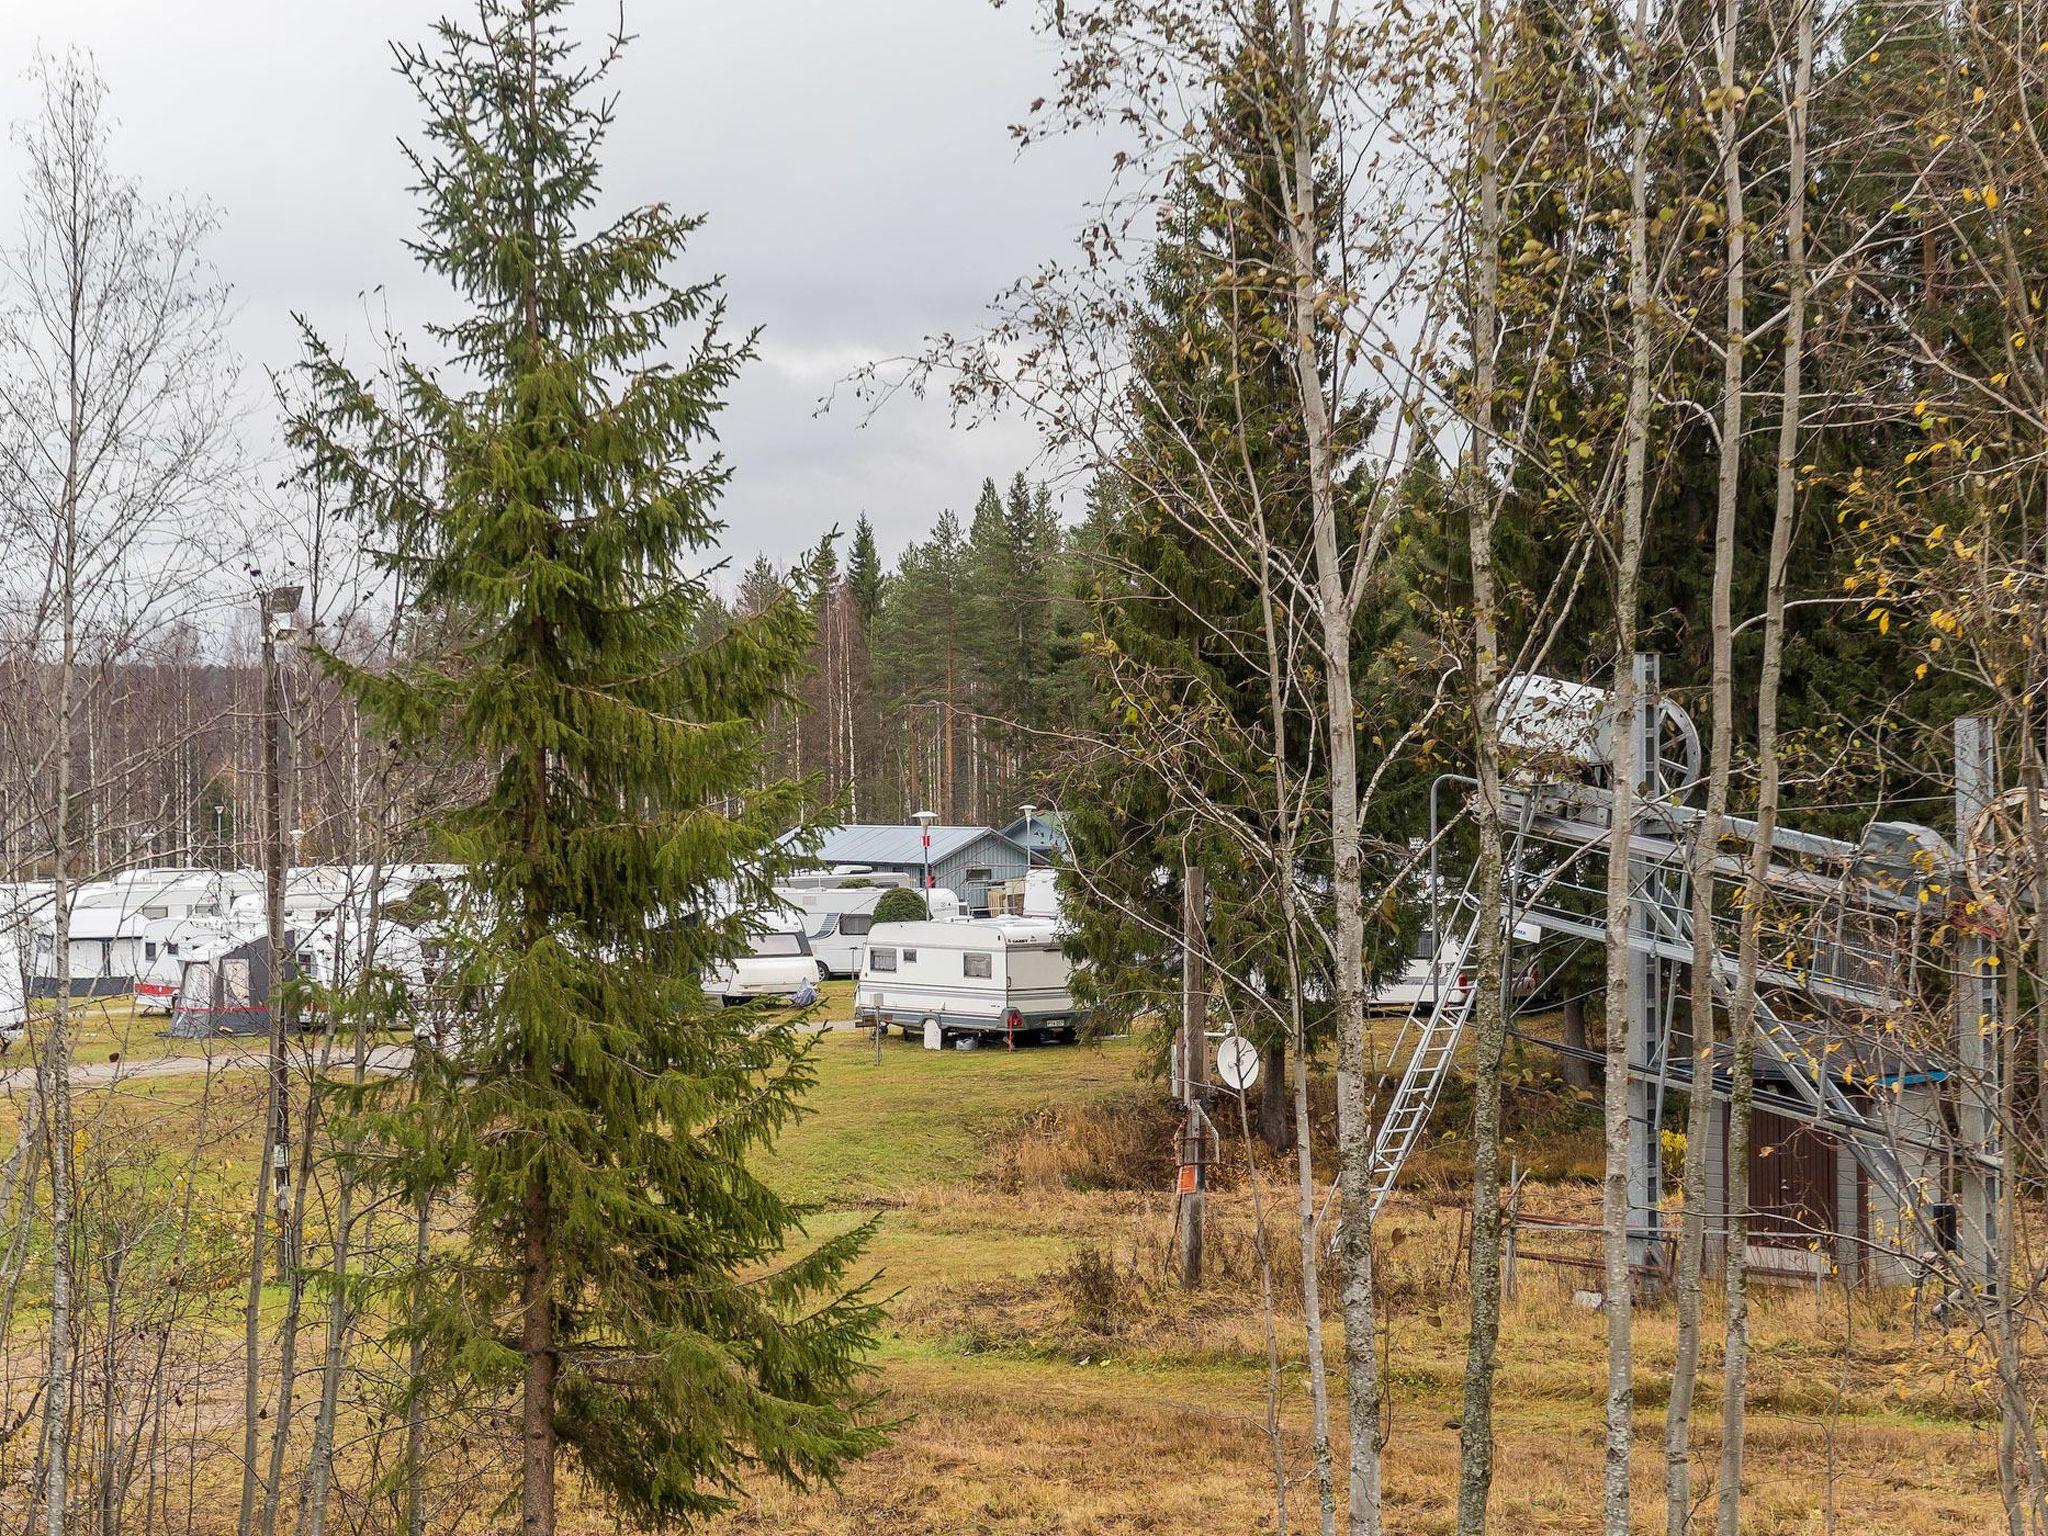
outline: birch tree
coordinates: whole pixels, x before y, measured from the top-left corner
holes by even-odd
[[[37,62],[38,116],[16,132],[26,166],[20,235],[5,254],[0,331],[0,495],[19,546],[35,558],[0,575],[34,617],[30,633],[53,661],[48,738],[54,793],[41,818],[54,881],[50,908],[56,992],[36,1061],[48,1184],[52,1280],[38,1493],[42,1527],[52,1536],[71,1528],[75,1399],[72,1348],[81,1280],[73,1224],[76,1193],[70,1072],[73,1022],[68,960],[75,885],[94,857],[77,826],[82,654],[112,650],[167,618],[210,562],[189,531],[219,506],[228,484],[230,370],[223,340],[225,296],[200,254],[213,220],[203,208],[147,201],[138,186],[115,171],[105,88],[87,60],[67,57]]]

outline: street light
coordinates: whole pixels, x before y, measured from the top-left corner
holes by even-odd
[[[1024,827],[1023,840],[1027,855],[1027,867],[1036,861],[1036,851],[1033,838],[1035,827],[1034,819],[1036,807],[1034,802],[1025,802],[1022,806]]]
[[[930,852],[931,844],[930,829],[932,824],[937,818],[937,814],[926,809],[913,813],[913,819],[919,823],[921,830],[921,845],[923,869],[922,889],[928,906],[931,886]]]
[[[286,1056],[287,1020],[285,913],[287,845],[283,800],[284,778],[284,702],[275,639],[291,635],[303,593],[297,584],[258,590],[265,695],[264,706],[265,856],[267,936],[267,1002],[269,1013],[267,1148],[272,1167],[274,1208],[277,1225],[276,1266],[281,1276],[289,1263],[289,1087]]]

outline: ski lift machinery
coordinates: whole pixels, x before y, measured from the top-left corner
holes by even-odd
[[[1759,1104],[1842,1138],[1899,1225],[1913,1225],[1933,1244],[1939,1161],[1955,1165],[1962,1222],[1955,1241],[1973,1263],[1988,1263],[1998,1163],[1984,1114],[1973,1140],[1967,1113],[1960,1147],[1902,1126],[1847,1091],[1830,1061],[1870,1019],[1898,1014],[1930,894],[1958,863],[1942,836],[1914,823],[1879,822],[1858,843],[1785,828],[1773,829],[1767,878],[1770,898],[1791,916],[1785,938],[1760,957],[1754,1040],[1769,1080],[1760,1085]],[[1661,1107],[1667,1090],[1691,1091],[1693,1075],[1689,1022],[1678,1006],[1693,968],[1691,844],[1703,814],[1687,802],[1702,776],[1701,736],[1685,710],[1662,692],[1658,657],[1634,658],[1637,795],[1629,855],[1629,1247],[1637,1272],[1663,1274],[1669,1239],[1662,1218]],[[1615,710],[1607,689],[1524,673],[1507,680],[1500,718],[1504,776],[1504,935],[1535,931],[1543,942],[1605,946],[1605,855],[1612,829]],[[1374,1132],[1372,1210],[1382,1208],[1447,1079],[1478,988],[1438,988],[1432,1006],[1409,1020],[1388,1059],[1401,1063],[1400,1077]],[[1759,829],[1754,820],[1727,815],[1721,835],[1738,849],[1715,857],[1713,988],[1724,1010],[1736,989],[1737,894]],[[1444,790],[1477,788],[1469,776],[1443,775],[1430,791],[1430,890],[1433,930],[1471,954],[1483,914],[1472,869],[1455,889],[1437,874]],[[1725,1050],[1710,1063],[1709,1092],[1728,1097]],[[1709,1212],[1726,1218],[1717,1157],[1707,1195]],[[1962,1017],[1971,1004],[1958,1000],[1957,1051],[1968,1055]],[[1959,792],[1959,825],[1969,809]]]

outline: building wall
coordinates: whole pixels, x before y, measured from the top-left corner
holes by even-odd
[[[1029,866],[1028,855],[994,833],[973,842],[934,864],[935,883],[957,892],[966,910],[978,914],[989,912],[991,886],[1023,877]],[[970,878],[970,871],[980,874],[981,878]]]

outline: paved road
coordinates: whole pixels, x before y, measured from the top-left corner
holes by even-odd
[[[266,1062],[266,1048],[260,1040],[222,1042],[213,1049],[200,1053],[117,1060],[75,1060],[69,1078],[74,1086],[105,1085],[129,1081],[262,1068]],[[412,1047],[398,1044],[373,1045],[368,1054],[370,1070],[381,1073],[400,1073],[411,1063]],[[24,1064],[0,1072],[0,1090],[26,1088],[34,1075],[34,1067]],[[342,1054],[336,1064],[345,1068],[351,1058]]]
[[[267,1059],[267,1047],[259,1037],[219,1040],[209,1051],[119,1060],[74,1059],[70,1080],[74,1086],[102,1086],[145,1079],[207,1074],[213,1072],[263,1069]],[[399,1074],[409,1067],[414,1052],[410,1045],[388,1043],[372,1046],[367,1056],[370,1071],[382,1074]],[[0,1092],[26,1089],[33,1077],[34,1067],[26,1063],[9,1068],[0,1067]],[[819,1021],[819,1032],[854,1027],[851,1020]],[[333,1068],[346,1071],[353,1059],[346,1051],[337,1051]],[[304,1058],[300,1050],[293,1051],[294,1066]]]

